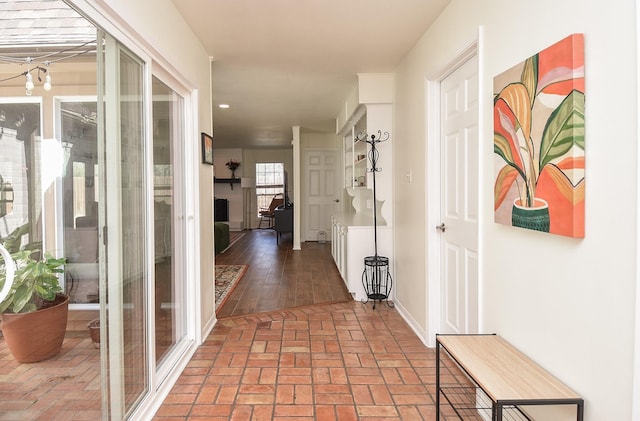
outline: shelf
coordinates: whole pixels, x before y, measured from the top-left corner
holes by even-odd
[[[235,183],[240,183],[242,179],[238,178],[215,178],[214,176],[214,183],[230,183],[228,184]]]

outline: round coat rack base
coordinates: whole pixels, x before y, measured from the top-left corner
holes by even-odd
[[[388,300],[392,286],[392,278],[389,271],[389,260],[387,257],[375,255],[365,257],[364,261],[365,267],[362,277],[363,286],[368,300],[364,302],[373,301],[373,308],[375,311],[376,302],[380,302],[385,301],[389,307],[393,307],[393,302]]]

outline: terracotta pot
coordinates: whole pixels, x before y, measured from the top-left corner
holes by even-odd
[[[99,319],[95,319],[88,322],[87,327],[89,329],[90,337],[93,343],[95,348],[100,348],[100,321]]]
[[[61,297],[65,300],[51,307],[29,313],[4,313],[0,316],[3,334],[8,347],[16,361],[23,363],[38,362],[52,357],[60,352],[66,331],[68,311],[69,296],[64,294],[57,294]]]

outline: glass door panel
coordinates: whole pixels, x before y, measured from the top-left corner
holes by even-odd
[[[148,383],[147,362],[147,316],[146,305],[147,301],[146,280],[147,276],[146,263],[146,201],[144,103],[143,90],[144,66],[140,61],[122,48],[119,53],[120,71],[120,137],[121,159],[120,167],[121,179],[122,227],[122,276],[124,365],[125,411],[130,411],[138,399],[146,392]]]
[[[92,308],[88,304],[93,304],[97,310],[99,277],[98,262],[98,203],[99,199],[98,188],[97,106],[95,97],[89,99],[69,98],[58,98],[56,102],[57,138],[61,139],[62,155],[62,184],[60,201],[62,209],[63,241],[62,249],[67,260],[64,285],[65,291],[70,297],[70,304],[84,304],[83,308]]]
[[[106,69],[117,69],[116,73],[104,71],[104,89],[98,99],[99,104],[104,98],[106,119],[105,128],[104,157],[106,164],[105,180],[107,205],[105,211],[108,230],[106,245],[107,262],[106,313],[102,320],[108,319],[108,362],[103,362],[107,367],[109,378],[109,399],[111,418],[126,418],[149,391],[148,327],[147,306],[148,259],[149,251],[147,244],[148,211],[146,197],[148,186],[145,169],[146,158],[145,97],[145,66],[141,60],[108,35],[104,35],[105,41],[104,65]]]
[[[42,177],[44,166],[41,155],[42,107],[40,101],[34,99],[14,98],[1,98],[0,104],[0,241],[6,240],[12,233],[23,232],[29,233],[23,236],[21,245],[43,241],[43,232],[41,222],[43,218],[41,198],[43,194]],[[47,185],[45,189],[51,187]]]
[[[184,142],[184,111],[183,98],[176,93],[157,77],[153,77],[152,85],[153,107],[153,189],[154,222],[155,284],[155,353],[157,366],[160,367],[172,350],[186,335],[184,304],[184,292],[182,283],[178,282],[182,259],[178,252],[185,248],[174,246],[182,243],[182,230],[177,217],[182,200],[175,188],[180,175],[181,150],[179,146]]]

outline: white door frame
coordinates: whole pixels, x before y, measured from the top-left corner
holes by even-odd
[[[640,287],[640,268],[637,264],[635,277],[636,279],[635,316],[636,321],[634,347],[634,361],[632,379],[632,396],[636,396],[640,389]],[[640,11],[640,0],[635,0],[636,10],[636,39],[637,69],[640,64],[640,42]],[[633,398],[632,407],[632,421],[640,421],[640,400]],[[636,224],[636,243],[640,237],[640,225]],[[640,83],[640,69],[636,71],[636,79]],[[636,260],[640,259],[640,253],[637,248],[636,255]],[[640,163],[640,150],[636,157],[636,161]],[[640,187],[636,192],[636,197],[640,196]],[[640,127],[637,123],[636,128],[636,132],[640,132]],[[640,97],[635,100],[640,107]],[[637,173],[638,180],[640,180],[640,172]],[[636,223],[640,219],[638,216]]]
[[[426,192],[425,197],[426,220],[425,237],[425,252],[427,292],[426,300],[428,309],[426,316],[427,335],[426,342],[428,346],[435,347],[435,335],[440,332],[441,322],[441,239],[434,228],[441,223],[441,198],[440,194],[441,176],[440,120],[441,116],[440,101],[440,87],[443,80],[473,56],[478,56],[478,75],[480,95],[478,122],[479,145],[478,150],[479,159],[483,156],[484,149],[482,145],[483,132],[482,117],[482,63],[480,59],[482,28],[479,28],[477,39],[454,58],[439,72],[426,78],[425,84],[426,114],[425,119],[426,127],[425,131],[426,137],[425,160],[427,168],[425,175]],[[478,244],[478,296],[482,296],[481,244],[479,231]],[[482,327],[482,300],[478,302],[478,325]],[[482,167],[480,164],[480,173],[478,179],[478,188],[481,193],[481,179]],[[482,207],[478,206],[479,214],[482,215]]]

